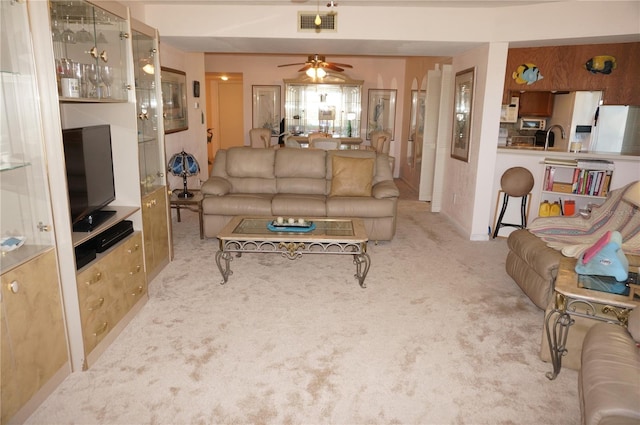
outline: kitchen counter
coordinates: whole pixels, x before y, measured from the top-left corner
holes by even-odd
[[[498,155],[503,154],[513,154],[540,157],[552,156],[562,158],[572,158],[605,159],[619,161],[640,162],[640,156],[632,155],[627,155],[618,153],[604,152],[568,152],[551,148],[545,151],[543,147],[527,146],[499,146],[497,149]]]

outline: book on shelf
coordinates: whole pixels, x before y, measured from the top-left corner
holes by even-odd
[[[576,162],[577,167],[579,168],[591,170],[602,170],[606,171],[614,169],[614,163],[608,160],[592,159],[577,159]]]

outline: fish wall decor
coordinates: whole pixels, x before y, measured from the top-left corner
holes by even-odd
[[[594,74],[599,73],[606,74],[610,74],[617,66],[616,58],[612,56],[604,55],[598,55],[600,56],[595,56],[587,61],[584,66],[586,70]]]
[[[540,71],[536,65],[531,63],[526,63],[518,66],[517,71],[513,72],[512,77],[517,84],[525,84],[530,85],[542,79],[543,77],[540,72]]]

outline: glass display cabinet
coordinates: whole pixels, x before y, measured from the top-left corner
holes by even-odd
[[[336,137],[347,138],[360,138],[362,80],[351,80],[343,74],[328,73],[323,79],[316,81],[305,74],[297,79],[285,80],[285,130],[296,136],[302,136],[318,131],[332,134]]]
[[[127,102],[128,98],[127,69],[127,53],[128,23],[125,18],[111,13],[82,0],[50,0],[50,20],[58,86],[58,93],[62,101],[103,101]],[[125,8],[123,16],[127,17]]]
[[[158,41],[156,30],[136,20],[132,20],[132,38],[136,97],[137,131],[139,156],[141,192],[144,196],[161,186],[165,186],[165,172],[164,149],[162,141],[163,134],[162,121],[159,117],[159,94],[157,78],[159,69]]]
[[[24,3],[2,1],[1,27],[2,31],[2,46],[0,50],[0,138],[0,199],[2,224],[1,231],[1,269],[2,273],[53,247],[52,217],[45,166],[46,160],[43,148],[43,139],[39,101],[26,8]]]

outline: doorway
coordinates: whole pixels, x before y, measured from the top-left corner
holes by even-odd
[[[243,73],[206,73],[205,78],[206,83],[207,121],[207,154],[208,170],[210,175],[216,153],[219,149],[227,149],[233,146],[244,146],[243,97]]]

